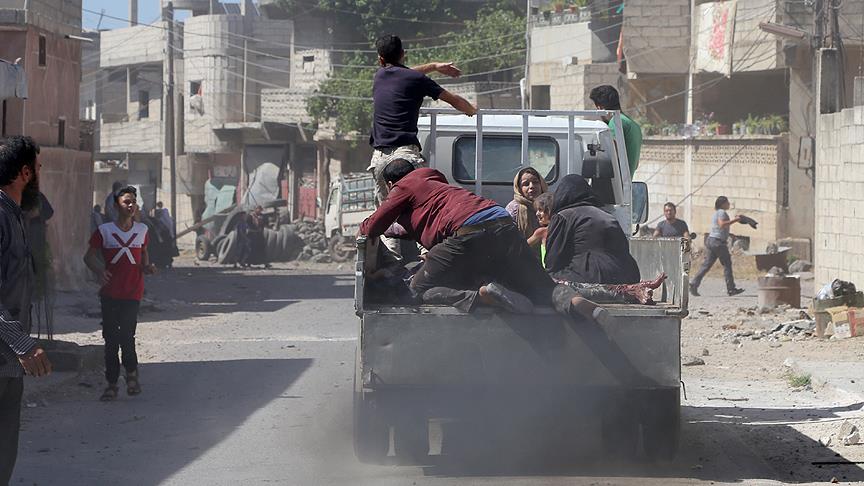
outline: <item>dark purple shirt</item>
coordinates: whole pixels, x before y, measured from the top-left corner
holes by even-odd
[[[373,88],[374,111],[372,132],[370,136],[370,143],[375,149],[392,148],[410,145],[420,145],[417,136],[418,130],[417,123],[422,102],[426,96],[436,100],[444,90],[434,81],[422,73],[400,65],[389,65],[378,70],[374,77]]]

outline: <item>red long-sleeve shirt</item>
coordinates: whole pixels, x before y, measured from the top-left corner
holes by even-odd
[[[467,219],[480,211],[496,206],[496,202],[482,198],[465,189],[449,185],[445,176],[434,169],[424,168],[414,170],[395,184],[380,207],[360,225],[360,234],[376,238],[383,234],[394,222],[398,222],[407,232],[409,236],[429,249],[455,233]]]

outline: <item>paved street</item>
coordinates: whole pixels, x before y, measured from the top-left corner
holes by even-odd
[[[820,464],[861,460],[863,445],[837,452],[817,444],[823,428],[835,426],[842,417],[861,417],[861,401],[828,389],[791,393],[781,376],[749,380],[734,376],[696,375],[684,368],[687,391],[683,445],[677,461],[665,466],[627,465],[599,454],[599,440],[587,429],[576,461],[545,460],[561,451],[542,452],[538,457],[501,453],[494,442],[485,443],[484,459],[472,463],[442,462],[424,467],[361,465],[354,458],[351,441],[352,365],[358,322],[353,312],[353,280],[348,267],[307,269],[286,266],[268,271],[188,266],[148,280],[148,299],[156,304],[145,306],[138,333],[144,395],[104,404],[97,401],[102,385],[98,373],[56,375],[53,386],[33,386],[27,397],[19,463],[12,484],[63,485],[141,484],[200,485],[257,484],[316,485],[522,485],[739,483],[864,481],[861,466]],[[96,297],[80,297],[59,310],[57,339],[99,345],[98,318],[92,317]],[[706,301],[719,291],[719,281],[709,280],[703,287]],[[524,442],[523,450],[544,450],[535,444]],[[752,283],[744,297],[755,302]]]

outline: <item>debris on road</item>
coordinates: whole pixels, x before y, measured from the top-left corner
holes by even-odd
[[[700,366],[706,364],[704,360],[699,357],[692,356],[686,357],[682,360],[682,366]]]

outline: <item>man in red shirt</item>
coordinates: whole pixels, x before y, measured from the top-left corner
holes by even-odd
[[[534,304],[550,303],[555,283],[547,274],[504,208],[493,201],[482,198],[462,188],[449,185],[444,175],[434,169],[418,168],[404,159],[395,159],[384,168],[382,175],[389,188],[389,194],[377,211],[360,225],[360,234],[375,238],[381,236],[396,221],[402,226],[410,237],[429,249],[423,266],[411,282],[411,292],[428,304],[448,304],[467,312],[472,310],[478,302],[503,307],[512,312],[530,313]]]
[[[135,336],[139,306],[144,293],[144,273],[153,274],[156,267],[150,264],[147,249],[149,239],[147,226],[133,220],[138,210],[136,188],[129,186],[118,190],[113,197],[118,210],[118,221],[101,224],[91,237],[89,249],[84,259],[88,267],[101,278],[102,287],[100,292],[102,316],[103,336],[105,340],[105,375],[108,385],[99,400],[110,401],[117,398],[120,366],[119,352],[122,348],[123,365],[126,371],[127,394],[136,395],[141,392],[138,373],[138,362],[135,347]]]

